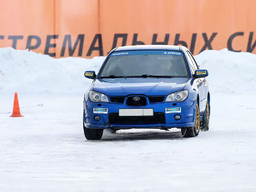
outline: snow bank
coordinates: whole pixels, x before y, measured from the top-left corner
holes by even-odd
[[[31,93],[41,93],[41,92],[73,94],[83,93],[88,86],[91,80],[84,78],[83,73],[87,70],[93,70],[97,71],[106,57],[95,57],[92,59],[74,58],[68,57],[70,58],[55,59],[48,56],[39,54],[25,50],[15,50],[12,48],[0,48],[0,93],[16,92]],[[196,56],[196,59],[201,68],[207,68],[210,74],[208,78],[210,84],[210,90],[216,92],[249,92],[255,89],[256,55],[249,53],[239,53],[231,52],[226,49],[220,51],[208,50]]]
[[[32,92],[67,93],[83,93],[85,88],[90,81],[83,76],[85,70],[91,69],[97,71],[101,65],[105,57],[96,57],[92,59],[74,58],[69,58],[55,59],[50,57],[50,56],[38,54],[36,53],[24,50],[15,50],[12,48],[2,48],[0,51],[0,92],[23,92],[28,93]]]
[[[228,51],[226,48],[220,51],[211,50],[207,50],[203,52],[195,57],[197,61],[201,68],[207,68],[210,74],[208,80],[210,83],[210,89],[215,92],[244,93],[250,92],[256,89],[255,77],[256,73],[256,56],[255,54],[240,52],[239,53],[235,52]]]

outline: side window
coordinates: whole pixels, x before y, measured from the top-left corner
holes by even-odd
[[[188,51],[186,51],[188,59],[188,61],[190,68],[192,72],[192,74],[195,74],[195,70],[196,70],[194,63],[193,65],[193,60],[190,55]]]
[[[192,55],[188,50],[187,52],[190,57],[192,61],[192,63],[194,66],[196,70],[200,68],[198,67],[197,63]]]

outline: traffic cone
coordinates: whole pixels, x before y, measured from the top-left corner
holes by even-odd
[[[16,91],[15,93],[14,100],[13,111],[12,115],[9,117],[23,117],[20,113],[19,103],[18,99],[18,95]]]

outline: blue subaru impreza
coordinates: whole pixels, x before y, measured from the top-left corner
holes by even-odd
[[[91,140],[97,140],[101,139],[104,129],[111,129],[113,132],[120,129],[139,128],[148,128],[161,129],[180,128],[182,137],[194,137],[198,135],[200,130],[209,130],[210,108],[210,95],[208,83],[205,77],[208,77],[208,70],[199,69],[198,64],[189,50],[185,47],[181,46],[159,45],[140,45],[136,46],[126,46],[115,48],[109,53],[97,75],[92,71],[86,71],[84,76],[94,80],[84,96],[83,109],[83,126],[86,139]]]

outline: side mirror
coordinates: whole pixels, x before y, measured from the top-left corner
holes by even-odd
[[[204,69],[200,70],[196,70],[195,72],[195,75],[193,75],[197,78],[207,77],[209,75],[207,70],[202,70]]]
[[[87,78],[91,79],[95,79],[96,76],[95,71],[85,71],[84,76]]]

